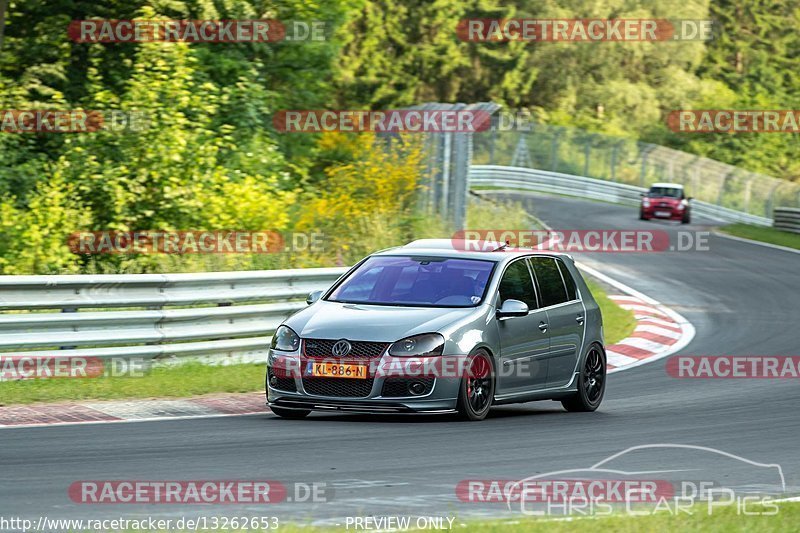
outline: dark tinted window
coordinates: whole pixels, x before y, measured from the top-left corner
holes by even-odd
[[[555,259],[544,257],[536,257],[531,259],[541,294],[543,303],[545,307],[554,305],[568,301],[566,290]]]
[[[683,198],[683,189],[676,188],[662,187],[654,187],[656,186],[650,188],[648,195],[652,197],[664,197],[679,198]]]
[[[577,290],[576,284],[571,274],[564,263],[562,261],[556,260],[557,263],[562,275],[564,281],[566,285],[567,295],[569,300],[574,300],[578,299]]]
[[[499,285],[499,291],[501,303],[509,299],[513,299],[521,301],[527,304],[530,310],[538,307],[531,277],[527,266],[524,260],[518,260],[508,266]]]

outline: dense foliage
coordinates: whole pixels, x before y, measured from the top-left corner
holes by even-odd
[[[795,135],[678,135],[665,128],[664,117],[670,110],[685,108],[795,109],[800,105],[800,61],[799,10],[795,2],[752,0],[529,1],[457,0],[0,0],[6,24],[0,36],[0,109],[76,109],[146,111],[150,121],[144,131],[102,131],[78,134],[0,134],[0,273],[22,273],[242,268],[345,263],[371,248],[442,230],[437,221],[421,220],[414,203],[421,163],[419,148],[412,141],[394,153],[374,149],[372,136],[277,134],[270,116],[280,109],[389,108],[429,101],[464,102],[493,100],[514,108],[529,108],[539,120],[661,143],[788,179],[800,178]],[[67,234],[78,230],[217,229],[326,232],[332,245],[324,253],[285,257],[243,257],[187,258],[124,256],[85,257],[73,255],[65,245]],[[455,26],[461,18],[478,17],[716,19],[716,38],[709,43],[467,43],[455,38]],[[68,22],[88,18],[129,19],[238,19],[325,20],[327,40],[313,42],[84,44],[67,39]]]

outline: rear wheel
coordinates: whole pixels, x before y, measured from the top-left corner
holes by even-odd
[[[595,411],[599,406],[604,396],[606,377],[606,361],[604,351],[599,345],[593,344],[586,357],[578,379],[578,390],[575,395],[561,402],[566,410],[572,412],[588,412]]]
[[[283,408],[274,406],[271,406],[270,409],[273,413],[282,418],[293,419],[300,419],[304,418],[310,414],[310,410],[294,409]]]
[[[470,357],[466,365],[466,374],[461,381],[458,400],[458,411],[459,417],[465,420],[476,421],[484,419],[490,410],[494,395],[495,376],[492,358],[484,350],[480,350]]]

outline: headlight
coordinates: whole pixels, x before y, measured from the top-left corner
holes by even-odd
[[[273,336],[271,344],[271,349],[282,351],[294,351],[298,349],[300,344],[300,338],[292,329],[284,325],[280,325]]]
[[[643,199],[642,203],[643,207],[649,207],[650,205],[650,201],[647,199]]]
[[[427,356],[442,355],[444,346],[444,337],[436,333],[429,333],[408,337],[392,344],[389,348],[388,353],[393,356]]]

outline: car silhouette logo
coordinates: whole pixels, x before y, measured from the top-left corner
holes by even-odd
[[[343,339],[338,341],[333,345],[332,349],[333,355],[338,356],[336,357],[341,357],[345,356],[349,354],[352,348],[350,343],[346,340]]]

